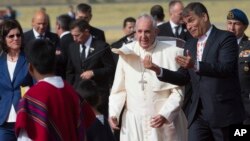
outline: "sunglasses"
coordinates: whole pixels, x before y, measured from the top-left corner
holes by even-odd
[[[21,36],[21,34],[14,34],[12,35],[8,35],[7,38],[12,39],[16,36],[18,38],[22,37]]]

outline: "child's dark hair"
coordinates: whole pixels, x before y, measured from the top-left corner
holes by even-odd
[[[45,74],[54,73],[55,67],[55,46],[51,43],[49,41],[40,39],[38,39],[30,41],[27,47],[25,50],[27,61],[34,66],[37,71],[41,74]]]
[[[80,96],[82,98],[86,100],[91,106],[96,107],[100,104],[100,97],[98,92],[97,87],[94,81],[90,80],[81,80],[78,85],[76,90]]]

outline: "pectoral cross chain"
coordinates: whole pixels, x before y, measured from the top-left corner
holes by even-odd
[[[143,76],[139,82],[141,85],[141,89],[144,90],[144,84],[146,84],[148,82],[143,79]]]

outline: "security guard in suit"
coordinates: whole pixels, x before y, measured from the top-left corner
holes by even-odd
[[[239,66],[238,65],[239,73],[239,77],[240,81],[242,98],[245,108],[246,114],[246,118],[243,124],[250,125],[250,41],[246,35],[244,33],[247,28],[249,24],[249,23],[248,19],[246,15],[242,10],[238,9],[233,9],[231,10],[230,10],[227,16],[227,30],[232,32],[236,35],[239,46],[239,60],[238,58]]]

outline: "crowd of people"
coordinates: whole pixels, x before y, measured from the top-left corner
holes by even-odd
[[[250,125],[250,42],[245,32],[249,24],[247,15],[240,9],[231,9],[225,17],[227,30],[221,30],[211,23],[208,11],[201,2],[190,2],[185,7],[181,0],[170,0],[168,7],[169,21],[164,21],[165,15],[164,8],[160,5],[153,5],[149,10],[149,14],[145,13],[135,18],[133,16],[125,18],[123,22],[123,28],[124,36],[110,45],[106,41],[105,32],[90,24],[92,16],[92,6],[86,3],[77,4],[75,12],[73,5],[69,6],[69,12],[58,16],[56,20],[55,33],[50,30],[49,16],[44,7],[35,12],[31,21],[32,28],[25,33],[16,18],[4,18],[0,25],[0,140],[9,141],[100,141],[230,141],[230,126]],[[166,41],[161,41],[159,37],[165,37]],[[179,46],[178,41],[184,42]]]

